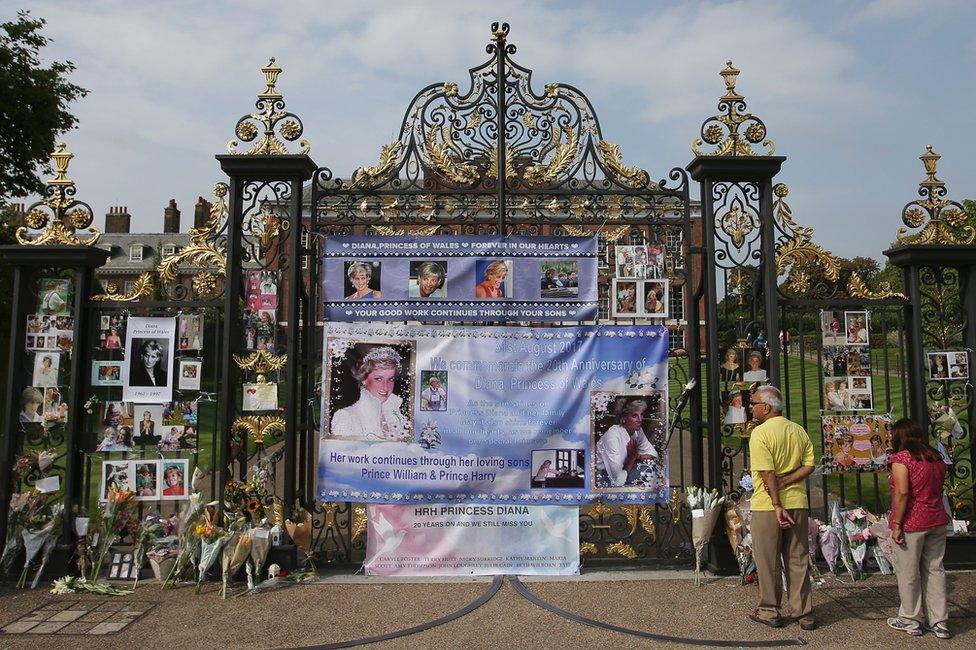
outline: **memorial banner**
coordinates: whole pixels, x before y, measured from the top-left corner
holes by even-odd
[[[333,321],[530,321],[537,322],[594,320],[597,316],[597,246],[596,237],[553,237],[433,236],[429,237],[331,236],[326,239],[322,272],[326,319]]]
[[[134,401],[150,403],[166,403],[172,400],[173,381],[171,370],[173,366],[174,341],[176,332],[176,320],[172,317],[129,317],[127,326],[124,363],[122,367],[123,389],[123,401]]]
[[[365,568],[367,575],[396,576],[447,576],[519,574],[524,575],[576,575],[579,571],[579,508],[570,506],[550,506],[442,504],[417,506],[373,505],[368,506],[368,529]]]
[[[380,325],[327,323],[325,333],[318,496],[323,500],[402,504],[457,502],[474,503],[577,504],[601,501],[621,503],[665,503],[669,496],[668,467],[658,454],[667,428],[667,329],[657,326],[538,328]]]

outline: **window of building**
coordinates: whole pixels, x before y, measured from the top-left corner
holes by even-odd
[[[682,246],[682,232],[677,229],[669,229],[667,232],[667,240],[666,245],[668,253],[672,258],[675,269],[684,269],[684,260]]]
[[[598,259],[598,268],[609,268],[609,248],[607,240],[603,235],[598,233],[597,239],[598,249],[597,253]]]
[[[300,240],[300,244],[303,250],[307,250],[309,241],[309,235],[308,231],[303,228],[301,232]],[[304,269],[309,269],[310,256],[308,255],[302,255],[302,265]]]
[[[684,320],[684,303],[683,286],[672,286],[669,288],[670,294],[669,318],[674,319],[680,322]]]
[[[646,244],[646,238],[643,229],[636,228],[631,231],[630,236],[630,245],[638,246]]]
[[[166,244],[161,247],[161,255],[165,258],[173,255],[176,253],[177,247],[171,244]]]
[[[676,349],[684,349],[684,330],[680,328],[674,328],[669,331],[669,349],[673,350]]]
[[[123,294],[129,294],[134,290],[135,286],[135,280],[125,280],[123,287]]]
[[[129,248],[129,262],[141,262],[143,259],[143,248],[142,244],[132,244]]]

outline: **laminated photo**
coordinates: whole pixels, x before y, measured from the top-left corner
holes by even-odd
[[[56,352],[37,352],[34,357],[34,365],[32,385],[36,387],[56,387],[58,384],[58,374],[60,363],[60,354]]]
[[[38,293],[40,301],[38,308],[38,312],[43,315],[50,315],[55,316],[64,315],[69,312],[69,306],[70,280],[57,278],[43,278],[39,280]]]
[[[277,410],[278,406],[278,387],[276,383],[250,383],[243,385],[243,403],[242,410],[247,411],[262,411]]]
[[[91,384],[94,386],[120,386],[123,384],[122,379],[122,361],[94,361],[92,367]]]
[[[173,317],[129,317],[127,325],[125,355],[123,370],[123,400],[127,401],[151,403],[165,403],[172,400],[173,380],[172,368],[176,322]]]
[[[162,483],[161,496],[161,500],[184,500],[188,497],[187,482],[189,479],[189,459],[165,459],[160,462],[161,470],[160,474]]]
[[[200,390],[201,386],[202,360],[196,359],[179,359],[178,372],[179,376],[178,385],[178,390]]]
[[[178,348],[181,350],[203,350],[203,345],[204,319],[202,314],[185,314],[178,317]]]

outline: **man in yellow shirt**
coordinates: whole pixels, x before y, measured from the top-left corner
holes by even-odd
[[[748,615],[753,621],[779,628],[791,620],[798,620],[802,629],[811,631],[817,625],[812,613],[812,599],[808,552],[808,505],[805,480],[814,470],[813,446],[808,435],[801,426],[783,417],[783,400],[781,392],[772,386],[761,386],[753,392],[750,402],[754,419],[761,423],[752,432],[749,445],[751,470],[754,486],[751,529],[753,541],[753,552],[759,580],[760,596],[758,607]],[[788,595],[784,603],[781,575],[785,564]]]

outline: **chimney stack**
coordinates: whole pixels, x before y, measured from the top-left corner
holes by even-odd
[[[202,228],[210,216],[211,203],[202,197],[198,197],[198,201],[194,207],[194,228]]]
[[[24,221],[26,216],[25,204],[21,203],[10,204],[10,208],[13,225],[24,226],[26,225]]]
[[[106,215],[105,228],[105,233],[122,233],[126,234],[130,232],[131,218],[127,206],[112,206]]]
[[[171,198],[168,205],[164,210],[164,227],[163,232],[167,234],[178,233],[180,232],[180,211],[175,200]]]

